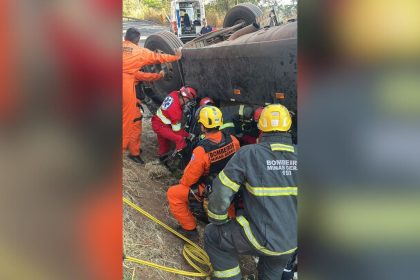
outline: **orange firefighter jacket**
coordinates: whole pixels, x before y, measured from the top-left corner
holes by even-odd
[[[184,185],[189,187],[198,182],[201,177],[209,174],[210,168],[210,159],[208,155],[205,151],[203,147],[199,146],[194,149],[194,150],[190,161],[185,169],[182,177],[180,181],[180,184]],[[205,136],[206,139],[209,139],[219,144],[222,140],[222,135],[223,135],[221,131],[217,131],[216,133],[207,133]],[[234,136],[230,136],[234,145],[235,152],[240,149],[240,144],[238,140]]]
[[[146,65],[177,61],[178,60],[177,56],[156,53],[142,47],[140,47],[129,41],[123,41],[123,93],[122,115],[123,123],[123,150],[127,148],[131,142],[139,142],[136,144],[130,146],[135,146],[137,151],[140,145],[141,125],[139,121],[135,122],[141,117],[141,113],[137,105],[135,86],[138,81],[154,81],[160,79],[162,76],[156,73],[146,73],[139,70]]]
[[[157,73],[148,73],[140,71],[139,70],[146,65],[159,64],[177,61],[178,57],[173,55],[163,54],[156,53],[145,48],[139,46],[129,41],[123,41],[123,73],[126,74],[134,75],[137,81],[154,81],[159,79],[163,76]]]

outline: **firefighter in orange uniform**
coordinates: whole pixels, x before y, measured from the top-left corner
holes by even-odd
[[[140,32],[135,28],[129,28],[126,33],[123,43],[123,99],[122,106],[123,134],[122,148],[123,152],[128,148],[130,153],[129,158],[138,163],[144,163],[140,156],[140,143],[142,127],[142,113],[140,109],[140,102],[136,97],[135,85],[140,81],[155,81],[164,77],[164,72],[156,73],[149,73],[143,72],[139,69],[147,65],[173,62],[181,59],[181,51],[177,49],[176,55],[160,54],[151,51],[145,48],[138,46],[140,39]]]
[[[233,136],[227,134],[218,130],[223,123],[222,112],[217,107],[211,106],[207,106],[200,109],[198,122],[201,126],[201,130],[205,133],[205,138],[199,142],[197,146],[194,150],[190,161],[185,169],[179,184],[169,188],[167,194],[170,210],[173,215],[181,225],[180,232],[184,234],[188,237],[197,237],[196,223],[195,219],[189,208],[189,202],[192,198],[202,202],[204,186],[210,184],[211,180],[222,170],[229,160],[240,147],[239,141]]]

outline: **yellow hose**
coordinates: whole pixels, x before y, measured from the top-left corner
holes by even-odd
[[[127,199],[128,198],[123,197],[123,202],[130,206],[151,220],[160,225],[178,237],[182,239],[186,242],[183,249],[183,255],[189,265],[193,267],[197,271],[195,272],[181,270],[165,266],[142,260],[132,257],[127,256],[124,260],[131,262],[148,266],[165,271],[186,276],[199,277],[206,277],[206,279],[210,279],[212,268],[209,257],[205,251],[196,244],[164,223],[159,220],[144,210]],[[204,270],[199,266],[200,264],[207,267],[207,271]]]

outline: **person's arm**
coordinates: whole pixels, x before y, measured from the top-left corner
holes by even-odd
[[[162,73],[149,73],[141,71],[138,71],[134,73],[134,74],[136,81],[148,81],[146,82],[156,81],[162,78],[164,78],[163,77]]]
[[[225,167],[213,181],[212,187],[212,191],[209,196],[208,212],[209,222],[216,224],[223,224],[228,222],[228,209],[234,196],[239,190],[242,184],[245,180],[245,173],[243,157],[243,148],[234,155]]]
[[[190,160],[190,161],[184,170],[184,171],[183,175],[180,181],[180,185],[181,184],[189,187],[194,184],[197,183],[200,178],[204,173],[206,169],[206,164],[207,160],[206,159],[207,155],[202,147],[198,147],[194,149],[191,159]]]
[[[145,48],[143,51],[143,58],[145,62],[145,65],[156,64],[166,63],[178,61],[181,57],[181,51],[179,50],[178,49],[176,55],[162,54],[154,52]]]
[[[240,143],[239,141],[235,136],[231,135],[232,141],[234,145],[235,149],[235,151],[238,151],[240,148]]]
[[[183,113],[181,108],[180,110],[176,110],[172,111],[171,115],[172,119],[171,121],[172,121],[171,125],[172,129],[174,132],[178,132],[181,131],[182,127],[182,123]],[[177,98],[179,97],[175,97],[173,98]]]

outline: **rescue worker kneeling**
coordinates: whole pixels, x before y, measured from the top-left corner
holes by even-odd
[[[258,269],[258,279],[281,279],[283,271],[292,255],[297,250],[297,161],[296,148],[292,143],[291,135],[287,132],[291,126],[291,118],[287,109],[281,105],[269,105],[262,112],[258,122],[258,127],[262,132],[259,143],[245,146],[238,151],[214,180],[212,191],[209,196],[208,216],[211,223],[205,227],[205,249],[209,256],[214,270],[212,279],[241,279],[241,273],[238,260],[238,254],[259,256]],[[235,220],[229,220],[227,211],[234,196],[238,191],[242,191],[244,210],[241,214],[237,213]]]
[[[200,204],[203,200],[203,195],[205,188],[210,182],[224,167],[229,160],[240,147],[238,140],[234,137],[221,132],[219,128],[223,123],[221,111],[217,107],[209,106],[201,109],[199,115],[199,123],[203,132],[205,133],[205,138],[199,142],[197,147],[193,151],[191,159],[185,169],[179,185],[172,186],[168,189],[167,196],[171,213],[180,224],[182,229],[179,231],[190,237],[198,236],[197,235],[195,218],[189,208],[189,200],[192,198],[196,199]]]

